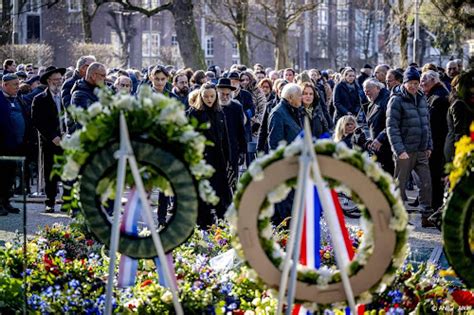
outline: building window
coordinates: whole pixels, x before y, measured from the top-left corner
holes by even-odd
[[[240,60],[238,59],[232,59],[232,63],[233,65],[236,64],[240,64]]]
[[[177,35],[172,35],[171,38],[171,45],[174,46],[178,46],[178,44]]]
[[[205,56],[208,57],[213,57],[214,55],[214,37],[212,36],[206,36],[206,43]]]
[[[240,57],[239,50],[237,42],[233,42],[232,45],[232,58],[234,58],[235,59]]]
[[[327,9],[320,9],[317,11],[318,19],[318,24],[327,24],[328,22],[328,16]]]
[[[30,13],[38,13],[39,15],[41,8],[41,0],[29,0],[27,1],[26,2],[24,8],[22,11]]]
[[[318,57],[323,58],[328,58],[327,48],[325,47],[321,47],[320,52],[320,56]]]
[[[68,12],[80,12],[81,10],[81,0],[68,0]]]
[[[157,56],[159,55],[160,41],[160,33],[158,32],[144,32],[146,33],[142,33],[142,56],[145,57],[150,57]]]
[[[159,0],[142,0],[142,7],[146,9],[153,9],[161,5]]]
[[[212,59],[206,59],[206,65],[209,67],[213,65],[214,65],[214,60]]]

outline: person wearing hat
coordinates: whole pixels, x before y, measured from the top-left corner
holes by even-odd
[[[53,213],[56,198],[57,186],[59,180],[58,176],[50,176],[54,163],[54,156],[63,154],[60,145],[61,137],[67,133],[67,123],[66,112],[61,100],[61,88],[63,84],[63,77],[66,71],[66,68],[58,68],[51,66],[40,76],[40,83],[48,87],[44,91],[35,97],[32,104],[32,121],[34,126],[40,134],[43,155],[45,186],[46,197],[45,208],[46,213]]]
[[[356,79],[360,87],[362,87],[365,80],[366,80],[372,76],[372,66],[368,64],[365,64],[363,68],[361,68],[360,73],[361,73]]]
[[[25,135],[28,135],[28,116],[26,110],[26,105],[18,94],[20,83],[18,76],[13,73],[8,73],[2,76],[2,91],[0,91],[0,156],[21,156],[25,154],[26,139]],[[16,162],[8,161],[0,161],[0,215],[3,216],[9,213],[19,213],[19,209],[12,206],[9,200],[12,195],[12,187],[15,181],[16,171]]]
[[[232,99],[232,92],[236,90],[236,89],[228,78],[221,78],[216,86],[218,95],[218,101],[224,112],[227,124],[230,150],[230,161],[231,169],[229,173],[230,185],[233,190],[235,190],[238,178],[239,162],[243,163],[245,160],[245,156],[247,152],[247,144],[245,132],[243,107],[240,103]]]
[[[228,79],[230,79],[232,86],[237,89],[233,92],[233,99],[239,102],[243,106],[245,117],[244,121],[245,123],[246,138],[247,142],[252,142],[251,121],[252,118],[255,114],[255,106],[252,97],[251,93],[245,90],[241,89],[240,80],[240,73],[237,71],[231,71],[228,75]],[[247,154],[247,166],[249,165],[253,158]]]
[[[433,149],[432,138],[429,120],[429,113],[427,101],[423,93],[419,90],[420,80],[420,74],[415,67],[408,67],[404,73],[403,82],[399,89],[393,91],[388,103],[387,116],[387,132],[392,151],[395,158],[395,177],[398,181],[402,199],[406,204],[407,198],[405,190],[405,186],[412,170],[416,172],[420,179],[420,183],[419,202],[421,207],[422,217],[422,227],[430,227],[433,225],[428,221],[428,217],[433,213],[432,206],[432,193],[431,178],[429,166],[429,159]]]

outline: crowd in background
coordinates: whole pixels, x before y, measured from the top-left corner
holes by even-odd
[[[412,64],[404,70],[383,64],[373,67],[367,64],[361,70],[346,66],[337,71],[310,69],[298,73],[292,68],[277,70],[256,64],[251,68],[244,65],[233,65],[226,70],[213,65],[206,70],[178,69],[172,66],[155,65],[143,70],[109,68],[96,60],[94,56],[83,56],[77,60],[75,68],[37,67],[31,64],[16,64],[14,59],[4,60],[0,99],[0,156],[22,155],[27,157],[29,179],[38,172],[35,168],[39,146],[41,146],[45,176],[46,212],[54,212],[59,178],[49,176],[54,163],[54,155],[61,154],[60,140],[79,127],[68,115],[68,108],[72,106],[87,108],[97,100],[96,88],[109,88],[115,92],[135,95],[142,85],[149,85],[154,93],[159,93],[175,99],[182,103],[187,114],[202,123],[207,122],[211,126],[203,133],[214,145],[206,148],[205,158],[216,170],[210,182],[220,198],[218,206],[202,204],[199,210],[199,225],[204,227],[212,223],[216,216],[221,219],[230,202],[240,173],[257,155],[277,148],[282,141],[290,144],[302,130],[305,116],[309,119],[313,136],[317,138],[330,137],[352,148],[356,146],[374,156],[383,169],[398,180],[402,198],[407,206],[417,206],[422,214],[422,224],[425,228],[433,225],[431,219],[442,206],[446,182],[445,164],[453,159],[454,144],[461,136],[469,133],[469,126],[474,117],[473,71],[464,71],[459,60],[449,61],[445,68],[432,64],[418,65]],[[0,160],[0,215],[20,212],[10,202],[17,175],[14,162]],[[158,214],[160,224],[165,225],[168,210],[173,206],[173,199],[160,195]],[[273,222],[277,224],[290,214],[291,204],[283,202],[277,209]],[[405,189],[418,186],[419,195],[413,204],[409,204]]]

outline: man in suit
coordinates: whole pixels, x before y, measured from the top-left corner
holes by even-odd
[[[2,77],[2,91],[0,91],[0,155],[13,156],[24,155],[25,147],[26,134],[28,134],[28,117],[26,111],[26,105],[18,94],[20,83],[18,76],[13,73],[8,73]],[[12,187],[14,183],[16,174],[16,162],[8,161],[0,161],[0,216],[8,215],[8,213],[19,213],[19,209],[12,206],[9,200],[12,195]]]
[[[45,206],[45,212],[50,213],[54,212],[54,208],[57,190],[57,185],[59,180],[58,176],[50,177],[54,162],[54,155],[58,155],[62,154],[62,150],[60,146],[61,136],[67,132],[67,120],[65,117],[65,110],[62,103],[61,96],[61,88],[63,81],[63,76],[66,71],[64,68],[57,68],[53,66],[47,68],[45,73],[41,76],[40,80],[42,84],[47,85],[45,91],[39,94],[34,98],[32,106],[32,118],[33,124],[38,130],[41,136],[41,144],[43,149],[44,159],[45,189],[47,198]]]

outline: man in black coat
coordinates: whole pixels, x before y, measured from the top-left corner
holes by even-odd
[[[10,73],[3,76],[2,89],[0,93],[0,156],[18,156],[24,155],[26,145],[25,140],[28,133],[28,118],[25,110],[26,106],[23,101],[18,95],[20,83],[19,78],[14,74]],[[0,161],[0,215],[3,216],[9,213],[19,213],[20,210],[11,206],[9,199],[12,195],[12,187],[14,183],[16,174],[16,162],[8,161]]]
[[[76,68],[72,77],[65,81],[61,89],[61,94],[63,105],[67,108],[70,104],[72,95],[71,91],[75,83],[86,76],[87,69],[92,63],[96,61],[95,56],[81,56],[77,61]]]
[[[436,210],[441,207],[443,203],[444,187],[444,179],[445,175],[444,168],[445,163],[444,154],[444,149],[446,138],[448,132],[447,117],[449,106],[449,93],[445,86],[441,82],[439,74],[432,70],[422,73],[420,85],[427,98],[430,117],[430,122],[433,146],[433,150],[430,159],[430,170],[432,181],[432,207]]]
[[[58,176],[50,176],[54,163],[54,156],[62,154],[62,150],[60,146],[61,137],[67,132],[67,125],[64,116],[65,109],[62,104],[61,95],[61,86],[63,82],[63,76],[66,71],[64,68],[57,68],[52,66],[47,68],[45,73],[41,77],[40,82],[47,86],[46,90],[35,97],[33,101],[32,110],[32,118],[33,124],[38,130],[41,136],[41,142],[44,158],[45,190],[47,198],[45,205],[45,212],[50,213],[54,212],[54,208],[57,190],[57,185],[59,180]]]
[[[72,95],[71,100],[71,105],[82,108],[86,109],[94,102],[98,101],[98,98],[93,91],[97,88],[104,86],[105,82],[106,74],[106,69],[104,65],[100,63],[94,62],[88,67],[85,78],[81,79],[75,83],[71,91]]]
[[[219,103],[221,105],[225,115],[227,125],[230,149],[230,161],[232,174],[229,174],[230,181],[230,187],[235,190],[238,178],[239,165],[239,161],[243,161],[247,152],[247,143],[245,135],[244,118],[243,108],[241,104],[232,100],[232,91],[235,91],[235,87],[232,86],[230,80],[226,78],[220,78],[217,85]]]
[[[390,93],[378,80],[373,79],[369,79],[364,82],[363,86],[364,92],[369,100],[369,104],[366,111],[366,119],[372,141],[369,147],[373,151],[374,151],[377,157],[377,161],[381,164],[382,168],[391,175],[394,176],[394,167],[393,156],[387,134],[386,129],[386,118],[387,104],[389,99]]]

